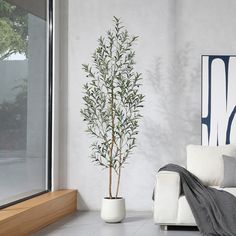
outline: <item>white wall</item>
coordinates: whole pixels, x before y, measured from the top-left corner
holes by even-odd
[[[86,127],[80,115],[80,110],[82,106],[82,86],[86,80],[80,64],[90,62],[91,55],[97,46],[97,38],[112,27],[112,19],[114,15],[121,18],[130,33],[140,36],[136,48],[137,71],[142,72],[144,79],[143,91],[146,96],[138,143],[138,147],[123,172],[121,187],[123,197],[127,198],[127,210],[152,210],[151,196],[157,170],[162,166],[170,162],[181,164],[185,164],[185,146],[189,143],[200,143],[200,117],[201,113],[200,78],[200,55],[205,54],[236,54],[236,46],[235,42],[236,34],[235,20],[236,4],[235,0],[145,0],[88,0],[84,1],[70,0],[68,8],[69,12],[68,33],[68,84],[64,79],[68,101],[63,105],[68,111],[68,115],[64,117],[63,131],[64,137],[60,145],[68,148],[64,149],[59,170],[61,187],[65,187],[78,189],[79,193],[78,205],[80,209],[99,209],[101,200],[107,193],[107,170],[103,171],[98,167],[93,166],[89,157],[89,151],[90,139],[84,131]]]

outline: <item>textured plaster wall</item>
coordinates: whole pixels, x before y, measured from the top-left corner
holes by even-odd
[[[107,193],[107,171],[102,171],[99,167],[93,166],[89,158],[89,145],[91,141],[84,131],[86,127],[80,115],[80,111],[82,104],[82,86],[86,80],[80,64],[89,62],[91,55],[96,47],[98,37],[106,32],[112,25],[112,16],[120,17],[131,34],[140,35],[139,41],[136,46],[136,70],[143,73],[143,92],[146,96],[145,103],[138,141],[138,147],[123,172],[121,187],[122,196],[126,198],[127,210],[152,210],[151,196],[157,170],[162,166],[170,162],[184,165],[186,161],[185,146],[190,143],[199,144],[201,129],[200,123],[201,107],[201,97],[200,58],[202,54],[236,54],[236,30],[235,23],[236,1],[232,0],[132,0],[89,0],[83,1],[69,0],[68,39],[68,100],[65,106],[68,110],[66,137],[62,144],[68,147],[60,167],[60,183],[62,187],[76,188],[79,192],[78,204],[80,209],[99,209],[101,200]]]

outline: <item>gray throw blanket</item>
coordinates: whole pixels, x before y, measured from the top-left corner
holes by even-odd
[[[209,187],[205,186],[197,177],[188,171],[184,168],[180,166],[172,164],[168,164],[158,171],[171,171],[179,173],[180,177],[182,191],[186,198],[189,204],[199,229],[200,233],[204,236],[236,236],[236,198],[231,194],[225,191],[219,190]]]

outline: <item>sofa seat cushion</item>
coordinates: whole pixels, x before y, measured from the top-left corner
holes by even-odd
[[[212,146],[191,145],[187,145],[187,169],[195,175],[205,184],[209,186],[219,186],[222,184],[224,176],[224,168],[223,159],[222,155],[235,156],[236,156],[236,145]]]
[[[236,188],[224,188],[221,190],[223,190],[230,193],[236,197]]]
[[[228,192],[236,197],[236,187],[228,188],[223,188],[216,186],[211,186],[211,187],[219,190],[223,190],[227,192]]]
[[[187,201],[185,196],[180,196],[178,202],[178,211],[177,220],[177,224],[184,225],[196,225],[196,223],[190,207]],[[228,192],[236,197],[236,188],[221,188],[217,186],[211,186],[211,187],[219,190],[223,190],[227,192]]]

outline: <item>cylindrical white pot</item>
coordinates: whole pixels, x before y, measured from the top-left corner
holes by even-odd
[[[125,217],[126,212],[125,207],[125,199],[123,198],[114,199],[104,198],[102,202],[101,215],[101,217],[105,222],[110,223],[118,223],[122,221]]]

